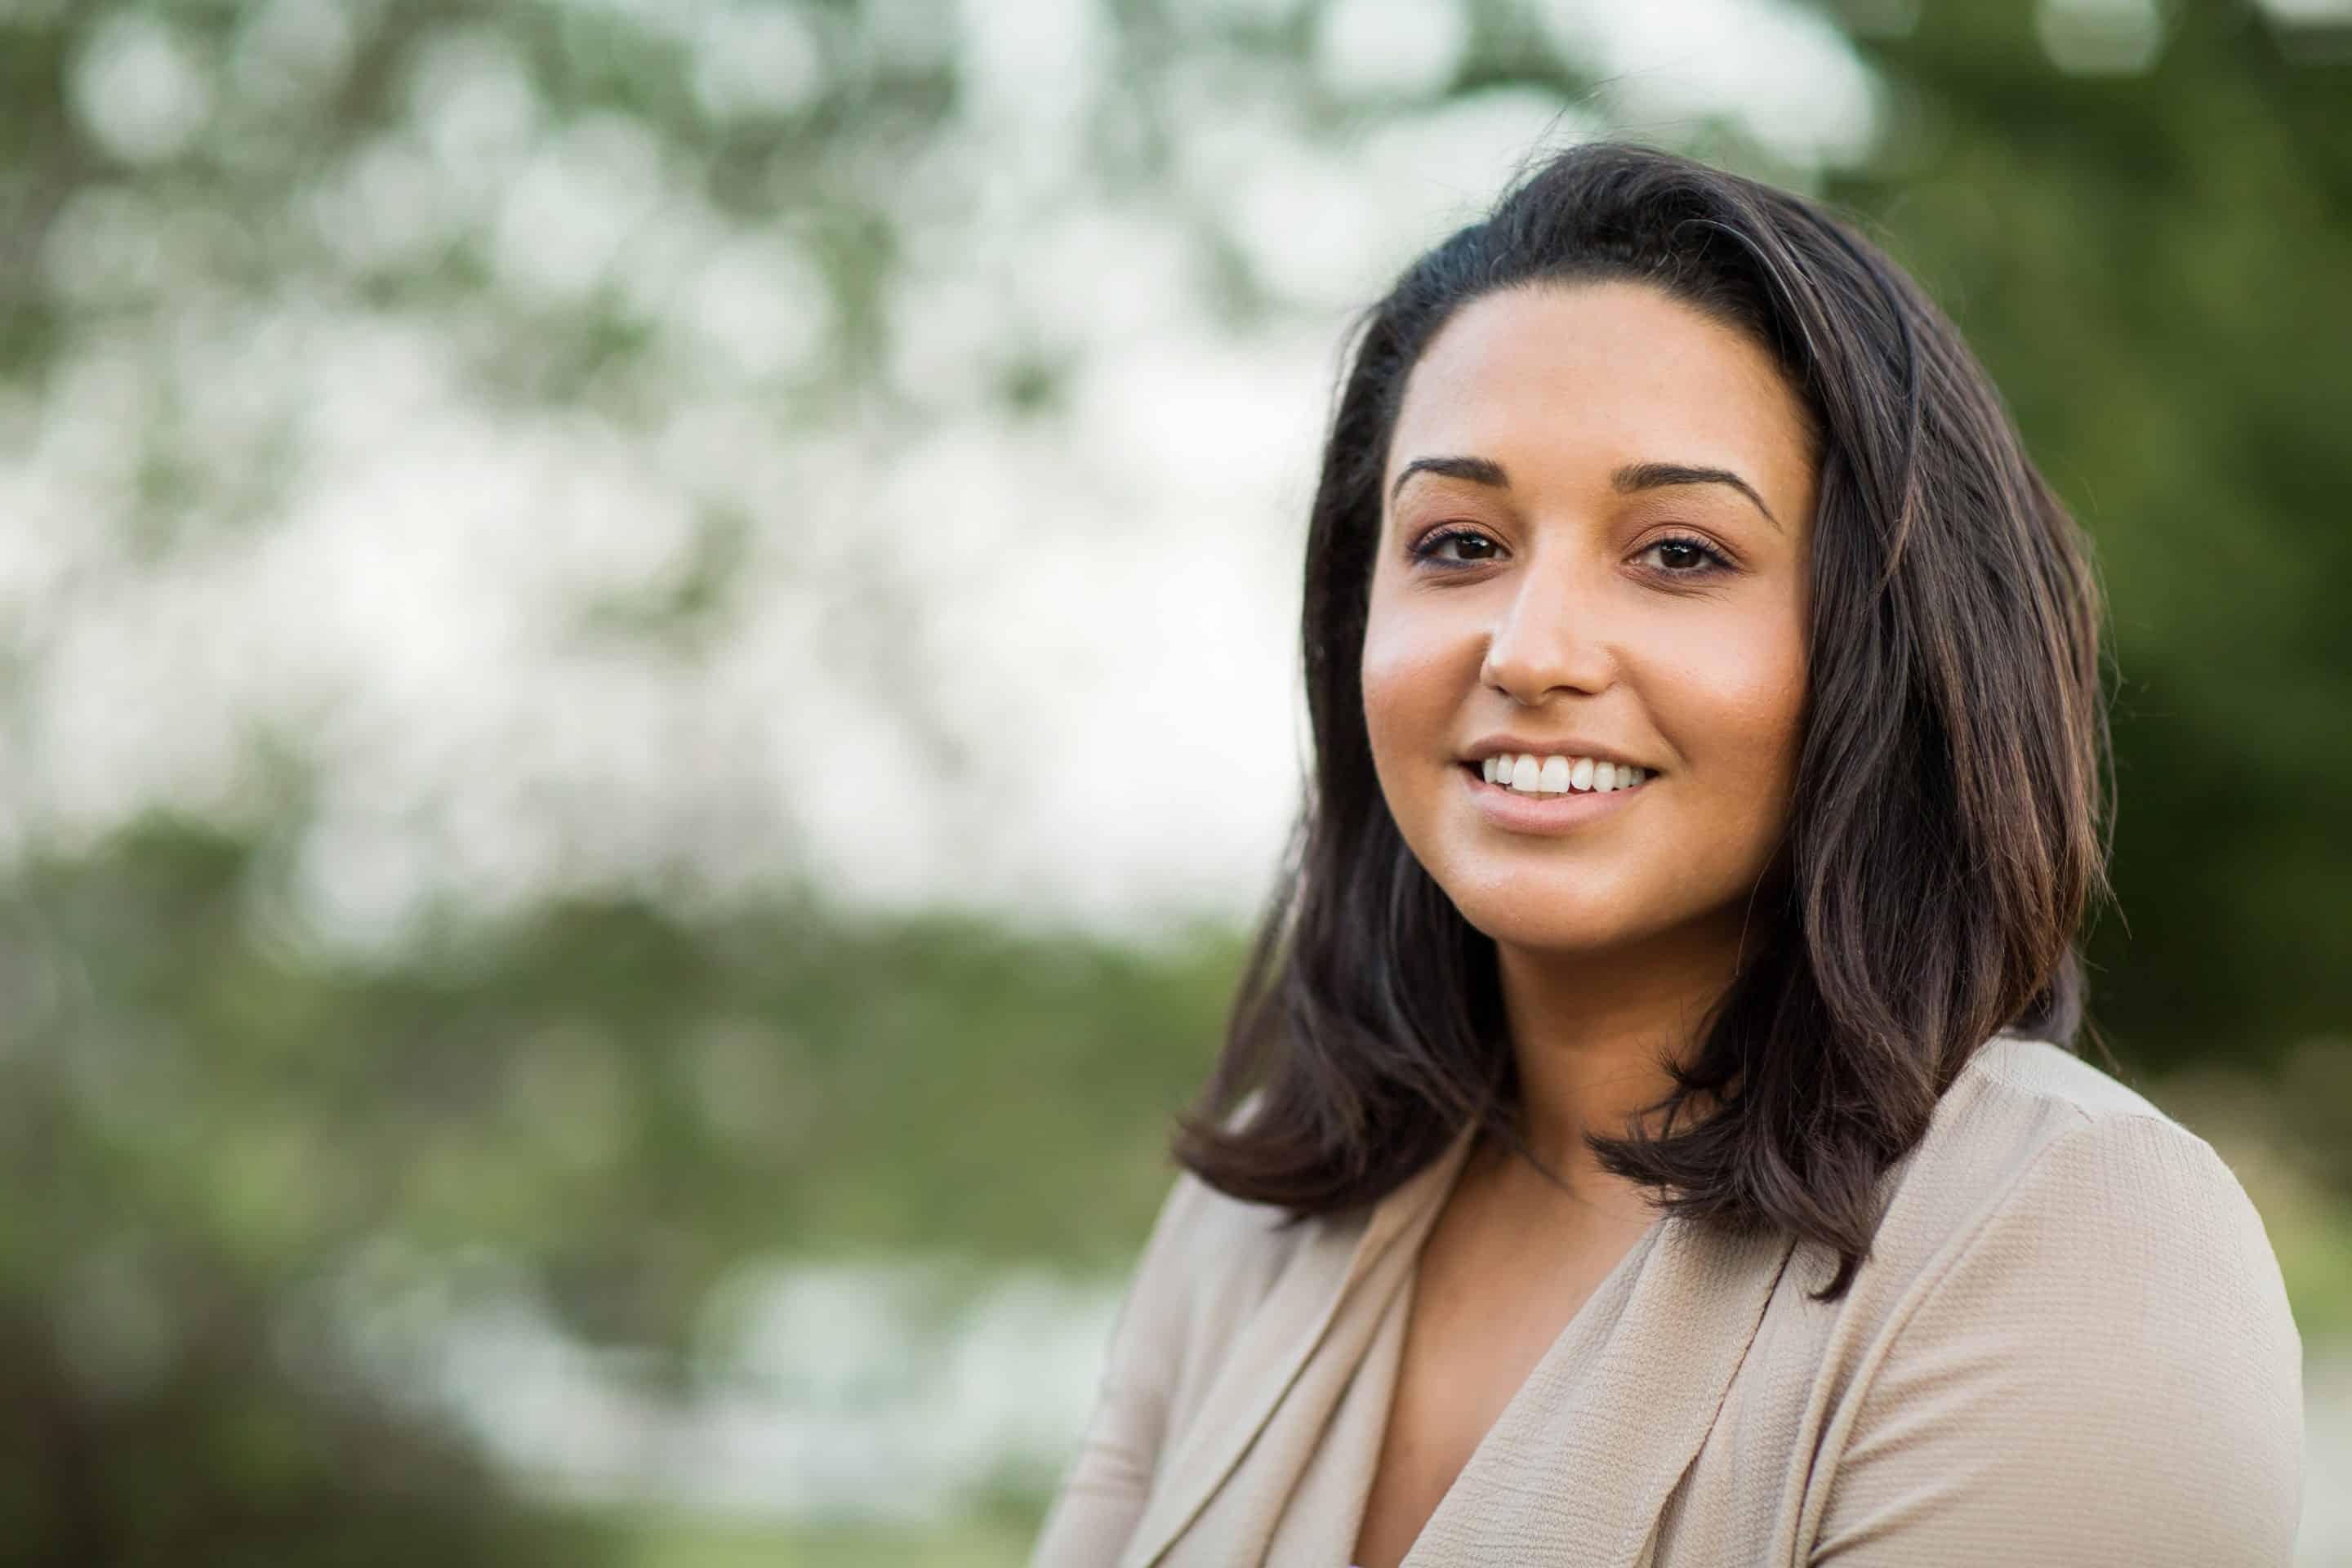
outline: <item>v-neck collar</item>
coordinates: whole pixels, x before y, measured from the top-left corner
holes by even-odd
[[[1593,1341],[1605,1339],[1647,1257],[1671,1222],[1661,1213],[1639,1234],[1586,1297],[1488,1427],[1439,1501],[1438,1510],[1471,1472],[1496,1433],[1507,1429],[1518,1406],[1528,1399],[1537,1376],[1558,1360],[1580,1358]],[[1375,1342],[1387,1363],[1363,1370],[1375,1373],[1385,1394],[1367,1415],[1379,1425],[1369,1460],[1347,1479],[1351,1497],[1336,1560],[1327,1552],[1320,1558],[1354,1564],[1353,1550],[1376,1479],[1388,1422],[1391,1417],[1406,1336],[1400,1331],[1390,1343]],[[1389,1310],[1403,1319],[1399,1330],[1407,1328],[1421,1274],[1417,1264],[1407,1271],[1402,1289]],[[1420,1543],[1438,1514],[1434,1509],[1400,1565],[1412,1565]],[[1442,1201],[1432,1216],[1432,1226],[1444,1210]]]
[[[1661,1215],[1571,1320],[1505,1407],[1427,1521],[1402,1568],[1495,1561],[1510,1548],[1497,1521],[1512,1519],[1507,1533],[1524,1540],[1531,1514],[1541,1515],[1540,1538],[1577,1544],[1576,1554],[1553,1560],[1589,1568],[1629,1568],[1638,1563],[1668,1496],[1703,1444],[1792,1252],[1793,1237],[1768,1232],[1733,1238],[1687,1220]]]
[[[1637,1563],[1665,1499],[1705,1439],[1794,1247],[1792,1236],[1769,1231],[1735,1237],[1696,1223],[1662,1215],[1615,1265],[1516,1392],[1432,1514],[1404,1561],[1407,1568],[1507,1560],[1513,1549],[1497,1527],[1521,1539],[1530,1510],[1545,1517],[1544,1539],[1580,1543],[1574,1563],[1622,1568]],[[1168,1463],[1121,1561],[1122,1568],[1258,1561],[1333,1412],[1412,1280],[1421,1246],[1451,1194],[1475,1138],[1472,1128],[1352,1226],[1321,1225],[1229,1347],[1211,1389]],[[1352,1492],[1349,1505],[1295,1525],[1324,1563],[1349,1563],[1371,1476],[1369,1469],[1327,1496]],[[1280,1444],[1252,1454],[1281,1411]],[[1567,1475],[1574,1486],[1542,1485]]]

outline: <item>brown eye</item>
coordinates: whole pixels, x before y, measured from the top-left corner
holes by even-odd
[[[1696,575],[1729,564],[1721,554],[1699,540],[1684,535],[1656,541],[1643,552],[1645,558],[1654,558],[1654,565],[1665,574]]]
[[[1445,564],[1459,565],[1484,563],[1496,558],[1491,552],[1500,547],[1486,534],[1465,529],[1441,530],[1426,536],[1412,548],[1411,555],[1415,562],[1436,561]],[[1441,554],[1448,546],[1456,546],[1462,553]]]

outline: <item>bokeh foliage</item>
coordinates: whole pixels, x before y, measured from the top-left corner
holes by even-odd
[[[460,909],[400,952],[357,960],[308,942],[283,887],[304,796],[291,786],[231,820],[153,818],[79,850],[36,845],[0,890],[0,963],[11,1019],[0,1053],[0,1534],[44,1562],[585,1562],[619,1540],[514,1500],[431,1398],[406,1396],[323,1303],[448,1258],[496,1254],[587,1341],[661,1347],[681,1383],[704,1297],[745,1256],[931,1250],[1116,1268],[1162,1191],[1165,1123],[1213,1049],[1242,933],[1200,931],[1150,951],[950,917],[885,921],[846,913],[804,888],[725,914],[688,913],[651,896],[566,900],[486,929]],[[2352,1195],[2351,625],[2339,602],[2351,572],[2352,55],[2237,3],[2184,5],[2151,71],[2084,79],[2054,68],[2024,0],[1927,4],[1906,29],[1857,2],[1857,46],[1887,84],[1888,130],[1870,164],[1819,173],[1785,168],[1728,121],[1626,128],[1819,188],[1864,215],[1955,314],[2002,385],[2045,471],[2094,531],[2116,606],[2118,905],[2094,934],[2095,1004],[2118,1055],[2276,1167],[2274,1230],[2309,1325],[2352,1322],[2342,1200]],[[414,151],[419,82],[488,47],[529,73],[533,134],[657,152],[724,222],[783,226],[831,299],[823,349],[764,387],[783,419],[889,397],[887,283],[915,234],[959,215],[908,211],[890,173],[955,130],[962,62],[927,7],[839,0],[793,9],[817,64],[803,90],[716,92],[680,19],[762,8],[411,0],[304,4],[15,2],[0,27],[0,394],[34,408],[80,343],[166,340],[192,301],[327,295],[460,323],[486,395],[641,416],[684,374],[672,346],[602,285],[518,297],[490,276],[479,202],[413,243],[353,248],[329,195]],[[1310,64],[1318,5],[1219,10],[1122,0],[1101,13],[1120,90],[1077,127],[1069,181],[1122,197],[1161,178],[1202,81],[1295,103],[1299,135],[1338,135],[1412,106],[1332,90]],[[268,527],[267,464],[225,495],[202,447],[201,409],[167,410],[142,441],[121,516],[120,573],[152,570],[219,528]],[[1437,97],[1517,85],[1592,107],[1596,83],[1502,0],[1475,0],[1463,64]],[[109,123],[79,107],[102,49],[198,69],[202,116]],[[1219,320],[1239,331],[1290,309],[1208,214],[1195,215]],[[1059,351],[1033,342],[998,365],[993,395],[1051,417]],[[49,626],[8,628],[5,671],[37,668]],[[114,278],[78,276],[58,257],[109,258],[108,233],[130,248]],[[710,574],[723,578],[738,519],[711,517]]]
[[[2179,6],[2179,29],[2149,74],[2054,89],[2021,5],[1929,7],[1916,32],[1874,47],[1894,79],[1920,87],[1885,174],[1839,183],[1838,193],[1879,219],[1895,248],[1955,315],[2006,395],[2046,475],[2095,537],[2112,601],[2118,796],[2114,876],[2118,905],[2094,940],[2099,1015],[2137,1061],[2168,1068],[2216,1058],[2269,1066],[2314,1036],[2343,1037],[2352,1015],[2352,822],[2342,802],[2352,767],[2351,651],[2338,586],[2352,569],[2352,531],[2342,521],[2352,389],[2352,71],[2343,54],[2300,60],[2251,7]]]

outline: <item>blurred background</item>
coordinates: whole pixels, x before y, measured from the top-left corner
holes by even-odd
[[[1345,318],[1546,145],[1626,134],[1815,193],[1857,212],[1962,323],[2103,555],[2117,658],[2118,904],[2092,935],[2097,1010],[2132,1082],[2222,1150],[2263,1212],[2305,1339],[2311,1458],[2302,1562],[2352,1564],[2352,0],[0,0],[0,1556],[54,1563],[1016,1563],[1084,1416],[1125,1274],[1169,1179],[1164,1133],[1212,1057],[1249,921],[1270,883],[1305,754],[1293,640],[1304,517]]]

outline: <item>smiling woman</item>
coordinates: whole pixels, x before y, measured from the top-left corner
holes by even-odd
[[[1397,471],[1371,579],[1360,679],[1369,740],[1383,797],[1411,853],[1472,927],[1496,940],[1500,961],[1530,971],[1506,996],[1541,984],[1563,993],[1540,1023],[1595,1039],[1588,1014],[1594,997],[1628,989],[1680,1004],[1727,982],[1747,904],[1781,836],[1796,767],[1802,703],[1814,441],[1804,412],[1760,347],[1651,287],[1613,282],[1505,289],[1464,307],[1412,371],[1391,444]],[[1649,780],[1639,803],[1591,798],[1602,768],[1629,763]],[[1496,752],[1517,754],[1510,784],[1471,783],[1470,765]],[[1677,973],[1634,978],[1627,965],[1666,957],[1654,938],[1670,932]],[[1651,1027],[1604,1034],[1648,1047],[1662,1037]],[[1550,1163],[1574,1141],[1561,1136],[1546,1153]]]
[[[1295,860],[1253,955],[1223,1058],[1178,1142],[1179,1178],[1129,1292],[1093,1423],[1036,1552],[1039,1564],[1811,1564],[2286,1563],[2300,1502],[2300,1346],[2262,1222],[2213,1150],[2070,1047],[2082,1019],[2074,932],[2102,878],[2105,757],[2096,591],[2081,541],[1950,322],[1871,244],[1811,203],[1664,153],[1599,144],[1561,153],[1410,269],[1367,315],[1333,421],[1309,532],[1303,635],[1317,757]]]

